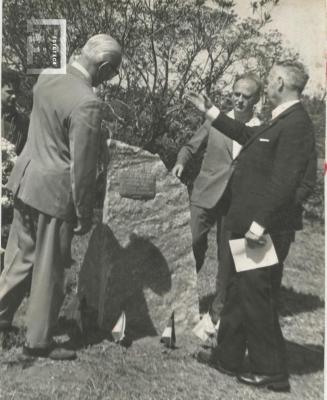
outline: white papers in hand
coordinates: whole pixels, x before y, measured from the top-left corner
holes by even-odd
[[[238,239],[234,239],[229,241],[232,254],[235,266],[237,272],[240,272],[258,268],[267,267],[273,265],[278,264],[278,260],[276,252],[272,241],[270,235],[267,234],[263,236],[266,240],[266,244],[262,246],[258,247],[251,248],[248,246],[245,238]]]

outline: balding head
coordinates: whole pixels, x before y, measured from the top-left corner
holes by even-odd
[[[89,39],[86,43],[82,50],[82,54],[86,57],[91,60],[96,64],[101,64],[105,62],[109,62],[113,67],[118,68],[121,62],[122,58],[122,52],[121,47],[117,41],[109,35],[105,34],[97,34]]]
[[[97,86],[103,82],[111,79],[118,74],[119,67],[122,60],[122,51],[121,47],[117,41],[109,35],[105,34],[97,34],[88,40],[82,49],[81,54],[77,61],[88,71],[91,77],[93,86]]]

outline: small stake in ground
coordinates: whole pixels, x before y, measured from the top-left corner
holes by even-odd
[[[173,311],[170,318],[169,319],[167,325],[162,334],[160,342],[164,344],[167,348],[174,349],[176,348],[175,344],[176,344],[175,326],[174,317],[174,311]]]
[[[126,320],[126,316],[124,311],[123,311],[120,316],[117,322],[112,330],[112,335],[115,342],[119,344],[120,352],[121,350],[122,360],[122,367],[125,366],[125,360],[124,353],[122,347],[122,342],[125,337]]]

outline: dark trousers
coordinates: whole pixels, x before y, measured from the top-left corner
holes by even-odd
[[[227,294],[221,316],[218,337],[218,346],[213,352],[225,368],[241,369],[247,348],[251,371],[260,374],[274,374],[287,373],[286,351],[285,344],[279,322],[277,308],[277,303],[282,279],[283,263],[288,253],[291,243],[294,239],[294,232],[286,232],[271,235],[279,261],[278,265],[236,273],[229,246],[229,255],[233,269],[232,274],[228,282]],[[239,237],[231,233],[232,238]]]
[[[212,321],[216,324],[220,318],[223,306],[225,301],[230,279],[232,279],[233,275],[234,265],[233,260],[230,256],[229,240],[231,239],[231,232],[225,228],[225,221],[224,216],[222,219],[220,236],[218,245],[219,249],[218,258],[218,271],[216,277],[216,293],[210,308],[210,313]]]

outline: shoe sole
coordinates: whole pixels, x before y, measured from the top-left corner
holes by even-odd
[[[260,388],[266,388],[273,391],[278,392],[289,392],[290,390],[290,385],[288,381],[280,381],[272,382],[257,384],[250,382],[246,382],[248,381],[244,380],[237,378],[239,382],[240,382],[249,386]]]

